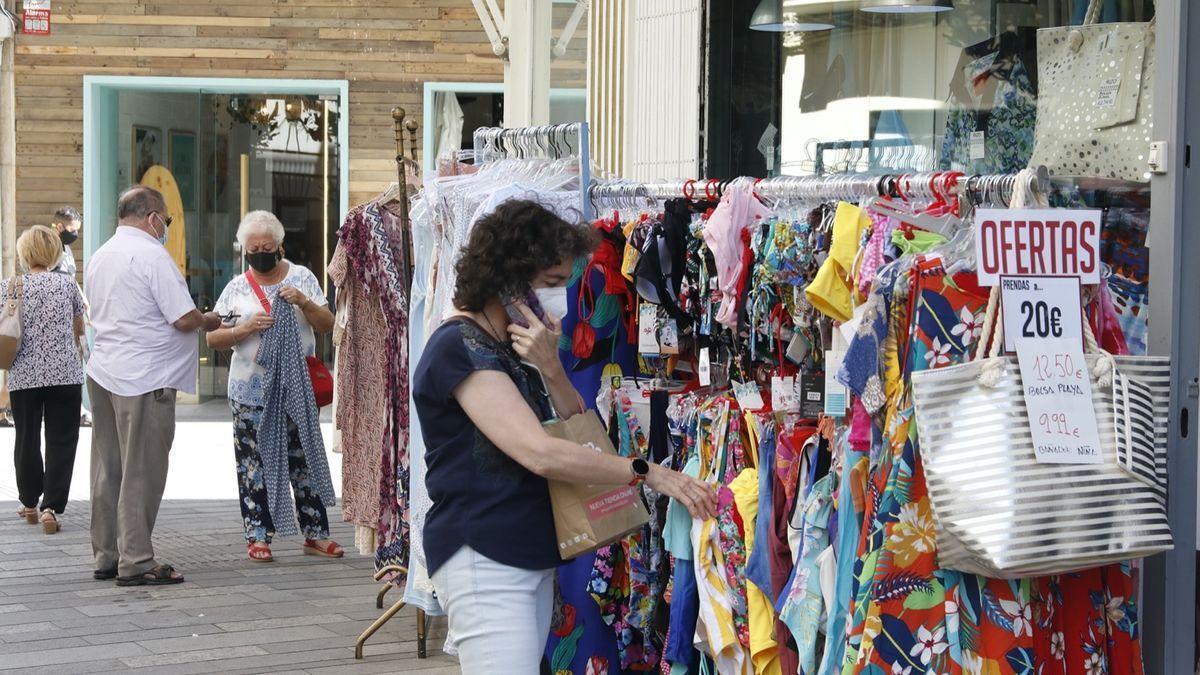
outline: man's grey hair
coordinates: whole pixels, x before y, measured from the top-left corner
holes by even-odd
[[[248,212],[238,226],[236,237],[241,249],[245,250],[248,238],[261,234],[270,234],[276,245],[281,245],[285,237],[285,231],[281,222],[272,212],[262,210]]]
[[[143,185],[134,185],[123,192],[118,199],[117,212],[118,221],[123,221],[129,219],[139,219],[147,217],[152,211],[165,212],[165,200],[160,192],[150,187]]]

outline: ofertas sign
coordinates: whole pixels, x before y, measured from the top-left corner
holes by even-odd
[[[1037,462],[1057,464],[1098,464],[1104,462],[1093,401],[1090,376],[1081,346],[1077,340],[1052,338],[1031,338],[1017,337],[1016,344],[1024,394]]]
[[[1078,277],[1083,284],[1099,284],[1101,210],[1034,209],[981,209],[976,212],[975,221],[977,272],[980,285],[997,286],[1001,276],[1030,276]]]

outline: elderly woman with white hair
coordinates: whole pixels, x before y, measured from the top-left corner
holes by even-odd
[[[297,532],[290,513],[293,494],[300,531],[305,535],[304,553],[327,557],[342,557],[343,549],[329,538],[328,507],[332,505],[333,491],[317,423],[317,412],[311,396],[288,396],[301,386],[308,386],[305,357],[316,356],[315,332],[329,333],[336,322],[313,271],[284,259],[284,228],[276,216],[262,210],[246,214],[236,233],[249,270],[231,281],[223,291],[214,309],[223,318],[223,327],[207,334],[208,345],[215,350],[234,350],[228,378],[228,395],[234,418],[235,450],[241,507],[250,560],[272,562],[271,537]]]

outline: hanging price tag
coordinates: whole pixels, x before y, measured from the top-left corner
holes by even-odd
[[[1117,104],[1117,96],[1121,87],[1122,76],[1116,76],[1102,79],[1097,91],[1097,95],[1095,103],[1095,107],[1100,108],[1115,108]]]
[[[849,393],[847,388],[836,379],[836,375],[839,370],[846,355],[846,351],[834,350],[827,350],[825,362],[825,397],[824,413],[829,416],[839,418],[844,416],[849,404]]]
[[[1016,340],[1020,338],[1063,339],[1074,340],[1078,345],[1082,345],[1082,311],[1080,295],[1080,281],[1076,278],[1048,277],[1009,277],[1005,276],[1000,281],[1006,352],[1016,352]]]
[[[986,139],[984,131],[975,131],[970,133],[970,160],[980,160],[985,159],[986,149]]]
[[[760,390],[756,383],[752,381],[744,383],[734,381],[733,384],[734,393],[739,405],[743,411],[750,411],[759,410],[765,407],[765,403],[762,398]]]
[[[802,363],[808,356],[810,349],[809,343],[802,333],[797,331],[793,333],[788,343],[785,356],[789,360],[793,363],[798,364]]]
[[[704,387],[711,386],[711,364],[709,348],[705,347],[700,350],[698,366],[698,374],[699,384]]]
[[[658,333],[658,323],[657,308],[654,304],[644,303],[639,307],[638,330],[638,351],[642,354],[659,354],[660,350],[657,337]]]
[[[824,377],[822,373],[815,373],[809,372],[798,377],[796,386],[801,415],[807,418],[816,418],[824,413]]]
[[[771,397],[773,410],[780,412],[800,412],[800,403],[796,395],[795,378],[790,376],[785,377],[776,375],[771,378]]]
[[[1092,394],[1091,381],[1082,349],[1076,340],[1056,338],[1030,338],[1018,337],[1015,341],[1027,411],[1037,460],[1042,463],[1061,464],[1099,464],[1104,462]]]
[[[677,324],[675,320],[668,318],[661,322],[661,326],[659,334],[659,341],[661,352],[668,355],[675,355],[679,354],[679,341]]]

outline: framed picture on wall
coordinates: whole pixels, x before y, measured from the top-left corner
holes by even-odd
[[[132,170],[131,175],[132,182],[138,183],[151,166],[163,164],[164,152],[162,132],[159,128],[139,125],[133,125],[131,159]]]
[[[189,211],[195,211],[197,207],[197,156],[196,135],[193,131],[177,130],[167,130],[167,152],[168,162],[167,167],[173,175],[178,185],[184,210]]]

